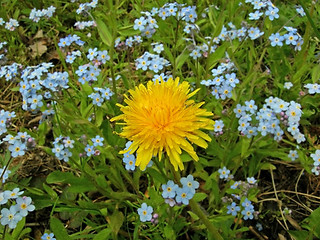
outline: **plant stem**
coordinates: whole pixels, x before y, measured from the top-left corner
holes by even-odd
[[[200,208],[198,204],[193,200],[195,199],[191,199],[189,202],[189,204],[192,210],[201,220],[204,223],[208,230],[212,235],[213,239],[218,240],[223,240],[222,236],[219,233],[217,229],[209,220],[205,214]]]
[[[223,240],[222,236],[219,233],[217,228],[210,222],[205,213],[201,210],[199,206],[194,200],[195,199],[191,199],[190,201],[189,199],[189,204],[192,210],[199,218],[207,228],[208,230],[211,234],[214,240]],[[170,169],[174,177],[176,182],[179,182],[181,177],[179,172],[175,171],[171,164],[170,165]]]

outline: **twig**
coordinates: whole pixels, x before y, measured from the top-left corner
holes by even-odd
[[[312,195],[304,193],[298,192],[287,190],[277,190],[276,193],[282,193],[280,192],[288,193],[297,194],[305,196],[312,198],[319,199],[320,201],[320,197],[319,197]],[[273,192],[267,192],[259,194],[258,198],[259,197],[265,195],[275,194],[275,191],[271,191]]]
[[[300,180],[302,175],[303,175],[304,171],[304,169],[302,169],[300,173],[296,183],[295,186],[295,191],[298,192],[297,190],[298,188],[298,184]],[[296,195],[301,204],[308,210],[312,212],[313,210],[306,206],[300,199],[299,195],[297,193]]]
[[[285,226],[285,229],[288,230],[289,230],[288,226],[287,225],[286,220],[283,213],[282,208],[282,202],[280,201],[279,200],[277,193],[277,192],[274,180],[273,171],[270,167],[270,172],[272,181],[272,185],[273,185],[275,196],[278,202],[279,210],[280,208],[280,213],[284,222]],[[278,222],[278,219],[277,220]]]
[[[268,239],[268,237],[264,237],[260,235],[262,234],[258,234],[260,233],[258,232],[251,226],[249,226],[249,230],[260,240],[264,240]]]

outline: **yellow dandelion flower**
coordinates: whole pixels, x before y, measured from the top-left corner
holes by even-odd
[[[174,80],[171,77],[167,82],[155,83],[149,81],[146,87],[142,84],[137,87],[133,90],[129,90],[131,97],[125,96],[125,102],[128,106],[118,105],[123,113],[110,121],[122,120],[126,123],[119,135],[133,142],[127,150],[119,152],[122,154],[129,151],[137,153],[136,166],[140,166],[140,169],[144,170],[152,157],[157,155],[161,161],[162,152],[166,152],[172,165],[177,172],[178,168],[184,169],[180,156],[183,150],[189,154],[196,162],[199,159],[197,155],[189,141],[203,148],[207,148],[208,145],[206,141],[211,141],[211,137],[199,129],[213,130],[214,121],[205,117],[214,115],[212,113],[200,108],[205,102],[196,103],[188,98],[196,94],[199,89],[190,93],[190,86],[188,82],[179,83],[179,77]]]

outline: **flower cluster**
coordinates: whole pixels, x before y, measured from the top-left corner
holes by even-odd
[[[251,27],[251,28],[247,30],[248,35],[251,40],[254,40],[258,38],[264,34],[264,32],[260,31],[261,30],[257,27]]]
[[[6,111],[2,109],[0,112],[0,136],[4,133],[8,132],[7,131],[7,127],[10,123],[11,122],[11,118],[16,117],[15,112],[12,112]]]
[[[18,132],[16,136],[9,134],[2,140],[8,142],[9,146],[9,148],[8,148],[11,153],[11,156],[14,157],[23,156],[27,150],[28,150],[35,147],[35,142],[33,138],[28,134],[25,132]]]
[[[95,147],[102,146],[103,146],[103,144],[104,138],[98,135],[95,137],[90,139],[92,143],[87,143],[86,147],[85,148],[85,155],[89,157],[92,156],[96,156],[100,155],[100,151]],[[83,155],[81,154],[81,156],[85,156]]]
[[[164,20],[169,17],[172,16],[176,17],[180,20],[183,20],[188,23],[194,23],[197,18],[196,7],[197,6],[192,6],[184,7],[183,8],[184,4],[172,3],[167,3],[164,5],[159,9],[158,10],[158,16],[162,18],[162,20]],[[153,12],[156,10],[154,7]]]
[[[252,40],[254,40],[263,35],[264,33],[259,30],[259,28],[255,27],[250,27],[250,29],[248,24],[247,24],[238,29],[236,27],[232,22],[229,22],[227,26],[231,29],[229,31],[226,26],[222,26],[221,32],[220,32],[218,36],[214,37],[213,39],[208,36],[204,38],[208,41],[206,42],[205,42],[200,45],[196,45],[193,38],[186,38],[185,40],[193,42],[192,47],[192,51],[189,55],[195,59],[199,58],[202,56],[206,57],[208,56],[208,52],[212,53],[218,48],[218,44],[223,42],[227,40],[231,41],[237,38],[240,41],[247,39],[248,37]],[[192,24],[193,28],[191,29],[196,30],[200,28],[195,24]],[[184,30],[186,31],[185,32],[189,33],[189,28],[188,28]],[[188,26],[187,24],[186,27]]]
[[[223,130],[224,124],[222,120],[216,120],[214,124],[214,131],[217,137],[218,136],[223,134]]]
[[[40,124],[45,121],[49,121],[53,118],[52,117],[55,113],[56,112],[52,109],[46,109],[48,110],[44,110],[42,113],[40,121],[39,119],[39,124]],[[50,108],[50,105],[46,105],[49,106]]]
[[[125,165],[126,170],[130,171],[128,170],[134,171],[135,169],[135,165],[136,159],[135,155],[130,153],[130,151],[125,153],[124,154],[123,158],[123,162]],[[127,150],[130,146],[132,143],[133,142],[129,141],[126,143],[126,147],[125,150]]]
[[[142,222],[151,221],[152,219],[153,208],[152,207],[147,205],[146,203],[142,203],[140,208],[138,208],[138,213],[140,217],[140,221]]]
[[[0,169],[0,176],[2,176],[2,183],[5,183],[6,179],[8,179],[9,175],[11,172],[10,170],[3,168],[5,169],[1,168]],[[0,180],[1,182],[1,178]]]
[[[211,70],[212,75],[214,79],[203,80],[202,79],[201,84],[208,87],[212,89],[211,93],[216,99],[220,99],[224,100],[227,98],[231,98],[232,96],[232,91],[234,88],[239,82],[239,80],[234,72],[235,68],[233,62],[232,63],[228,57],[226,63],[221,63],[218,67]]]
[[[93,27],[91,26],[95,27],[96,25],[97,24],[93,21],[77,21],[74,25],[75,27],[81,30],[85,29],[87,27]]]
[[[41,236],[41,240],[56,240],[56,238],[54,238],[54,234],[52,233],[45,233]]]
[[[75,72],[79,78],[78,80],[81,84],[85,84],[87,82],[91,83],[97,81],[97,79],[101,71],[98,66],[94,65],[91,63],[89,64],[87,64],[79,66],[77,71]]]
[[[172,208],[176,203],[181,204],[189,205],[189,200],[193,198],[195,192],[199,187],[199,182],[195,181],[192,175],[188,175],[187,177],[184,177],[180,179],[180,183],[182,184],[182,187],[180,187],[171,180],[168,181],[167,184],[162,184],[162,191],[163,189],[162,195],[165,200],[165,202],[169,204]]]
[[[224,179],[226,181],[232,179],[233,177],[234,176],[230,175],[230,170],[228,169],[224,166],[224,167],[218,170],[219,175],[220,173],[219,177],[220,179]]]
[[[192,45],[193,50],[191,51],[189,55],[195,60],[203,56],[208,56],[209,49],[210,47],[210,53],[213,53],[217,47],[217,45],[214,45],[210,46],[210,43],[211,39],[209,38],[207,42],[203,43],[200,45]],[[187,38],[186,40],[188,40]]]
[[[315,153],[313,153],[310,155],[314,161],[312,171],[315,175],[320,175],[320,150],[316,150]]]
[[[298,5],[297,7],[296,5],[296,10],[297,12],[301,17],[306,16],[306,15],[303,8],[301,7],[303,6]]]
[[[88,51],[87,58],[92,61],[94,61],[96,58],[96,63],[99,62],[102,62],[100,63],[105,64],[107,60],[110,60],[110,55],[109,57],[108,52],[109,51],[105,50],[98,51],[97,48],[92,49],[91,47]],[[98,64],[96,64],[94,64],[96,65]]]
[[[273,3],[269,0],[247,0],[244,2],[252,4],[253,5],[253,9],[256,10],[256,11],[249,14],[249,20],[257,20],[264,15],[270,19],[272,21],[279,18],[279,13],[278,15],[279,9],[276,7],[275,7]]]
[[[304,87],[308,89],[308,93],[311,94],[313,94],[320,93],[320,85],[317,83],[312,83],[314,84],[310,83],[307,83],[309,84],[305,84]]]
[[[253,219],[255,214],[257,214],[257,212],[255,212],[254,207],[249,199],[247,198],[249,190],[256,187],[257,186],[256,179],[253,177],[247,177],[247,181],[232,181],[229,183],[233,185],[230,186],[230,192],[235,192],[240,194],[235,194],[233,193],[231,194],[232,198],[226,197],[228,196],[223,197],[223,201],[226,202],[232,203],[227,206],[227,214],[230,214],[234,216],[237,216],[240,210],[244,220]],[[239,205],[241,202],[241,206],[237,205],[236,201],[239,201]],[[221,174],[220,177],[221,179]]]
[[[69,76],[68,72],[60,72],[48,73],[48,69],[53,66],[51,63],[43,63],[36,66],[28,67],[23,70],[21,76],[22,80],[19,84],[21,88],[19,90],[23,98],[23,102],[22,109],[27,111],[28,110],[39,110],[43,105],[43,97],[47,99],[51,98],[51,92],[56,92],[62,89],[68,88]],[[47,89],[49,90],[44,93],[44,95],[42,90]]]
[[[78,9],[76,11],[77,14],[81,14],[84,10],[85,12],[90,10],[91,10],[91,9],[96,7],[98,3],[98,0],[93,0],[89,3],[82,3],[80,4]]]
[[[135,20],[134,23],[134,27],[132,27],[136,30],[140,30],[142,36],[146,36],[148,38],[152,37],[152,35],[156,32],[156,28],[158,28],[157,22],[156,19],[154,19],[151,14],[147,12],[146,15],[146,17],[140,17],[140,18]]]
[[[159,82],[164,81],[162,82],[166,82],[168,79],[172,78],[172,75],[167,75],[163,73],[159,74],[155,74],[153,77],[152,81],[155,83],[158,81]]]
[[[153,51],[159,54],[164,50],[163,44],[157,42],[155,43],[151,43],[151,44],[153,47]]]
[[[19,73],[21,68],[23,68],[23,66],[21,64],[13,63],[10,65],[6,65],[1,67],[0,70],[0,78],[5,77],[6,81],[12,80],[16,80],[16,76],[17,77]]]
[[[245,198],[244,202],[241,203],[243,204],[241,204],[244,209],[241,212],[242,215],[244,220],[253,219],[254,215],[253,215],[255,211],[254,208],[254,207],[251,202],[251,201],[246,198]]]
[[[70,157],[72,156],[72,151],[71,153],[70,149],[74,148],[74,140],[70,139],[70,137],[66,137],[58,136],[53,143],[54,147],[53,147],[52,151],[59,160],[64,160],[62,161],[68,162]]]
[[[269,38],[269,39],[271,42],[271,46],[275,47],[276,46],[283,46],[283,42],[285,42],[286,45],[291,45],[295,47],[295,51],[296,50],[300,51],[303,43],[303,38],[297,33],[297,29],[290,27],[285,27],[287,26],[283,27],[288,31],[285,34],[281,35],[279,34],[281,33],[272,33]]]
[[[299,143],[305,141],[305,137],[299,130],[299,123],[302,113],[300,104],[293,101],[287,102],[279,98],[271,96],[266,100],[261,109],[257,110],[254,100],[246,101],[244,105],[237,104],[236,108],[234,110],[238,119],[239,117],[239,125],[238,129],[241,133],[249,138],[257,135],[259,131],[263,137],[269,133],[273,135],[275,140],[279,141],[282,137],[283,133],[282,126],[287,127],[287,129],[297,141]]]
[[[141,36],[137,35],[133,36],[131,36],[122,41],[120,37],[116,38],[114,46],[117,50],[124,50],[130,47],[134,47],[134,46],[139,44],[142,43],[142,39]]]
[[[142,69],[143,71],[150,70],[156,73],[157,73],[165,67],[169,66],[170,65],[169,61],[163,58],[158,55],[147,52],[143,52],[145,53],[137,59],[135,60],[137,69]]]
[[[292,82],[285,82],[284,84],[284,88],[289,90],[293,85]]]
[[[194,28],[193,25],[196,19],[197,19],[196,6],[192,6],[184,7],[184,4],[179,4],[175,2],[173,3],[165,3],[162,7],[158,8],[154,7],[150,12],[143,12],[145,16],[135,19],[133,29],[141,31],[141,35],[150,38],[155,33],[157,28],[158,28],[157,21],[154,17],[157,16],[164,20],[171,16],[175,17],[180,20],[184,21],[186,25],[185,30],[190,32],[190,29]]]
[[[94,90],[97,92],[94,92],[87,97],[91,98],[93,100],[93,104],[99,106],[101,106],[103,104],[104,100],[110,100],[110,99],[113,94],[113,92],[108,87],[104,88],[94,87]]]
[[[5,54],[0,54],[0,65],[4,65],[5,64],[7,60],[5,56]],[[0,50],[2,50],[4,45],[7,45],[7,42],[5,41],[1,42],[0,43]],[[6,49],[3,51],[6,52]]]
[[[81,52],[79,50],[75,50],[77,51],[68,52],[66,58],[66,62],[72,64],[75,60],[76,58],[81,56]]]
[[[288,156],[291,160],[292,161],[296,161],[294,160],[298,159],[299,156],[297,150],[290,150]]]
[[[60,38],[58,45],[60,48],[65,47],[71,46],[72,44],[73,43],[74,43],[79,46],[85,45],[84,44],[83,40],[82,42],[80,38],[80,37],[75,34],[71,35],[68,35],[68,36],[64,38]]]
[[[40,22],[38,21],[42,18],[40,17],[45,17],[49,18],[52,17],[54,12],[55,12],[56,8],[52,6],[51,6],[47,9],[37,10],[36,8],[32,9],[30,13],[29,18],[30,19],[35,22]]]
[[[3,192],[0,192],[0,205],[8,204],[11,206],[8,208],[2,207],[1,211],[0,220],[1,225],[6,226],[7,224],[10,229],[14,229],[19,221],[24,217],[28,216],[28,212],[34,211],[36,206],[32,205],[32,200],[31,198],[26,196],[20,197],[24,192],[19,189],[20,188],[16,188],[11,191],[12,190],[7,190]]]
[[[14,31],[19,25],[18,21],[15,19],[10,18],[8,22],[5,22],[1,17],[0,19],[0,25],[1,27],[4,23],[5,25],[5,29],[9,30],[10,31]]]

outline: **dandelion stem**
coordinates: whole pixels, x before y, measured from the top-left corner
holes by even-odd
[[[192,199],[190,201],[189,199],[189,204],[192,210],[199,218],[207,228],[208,230],[211,234],[213,238],[211,239],[219,240],[223,240],[222,236],[219,233],[216,227],[210,222],[205,213],[201,210],[199,206],[195,201],[196,200]],[[180,174],[179,172],[174,170],[171,164],[169,164],[170,168],[176,182],[180,182]]]
[[[200,208],[198,204],[196,203],[194,199],[191,199],[189,202],[189,204],[192,210],[201,220],[204,223],[208,230],[212,235],[213,239],[218,240],[223,240],[222,236],[219,233],[217,229],[209,220],[205,214]]]
[[[3,177],[9,166],[13,158],[10,158],[4,168],[0,177],[0,189],[2,189],[3,181]]]

